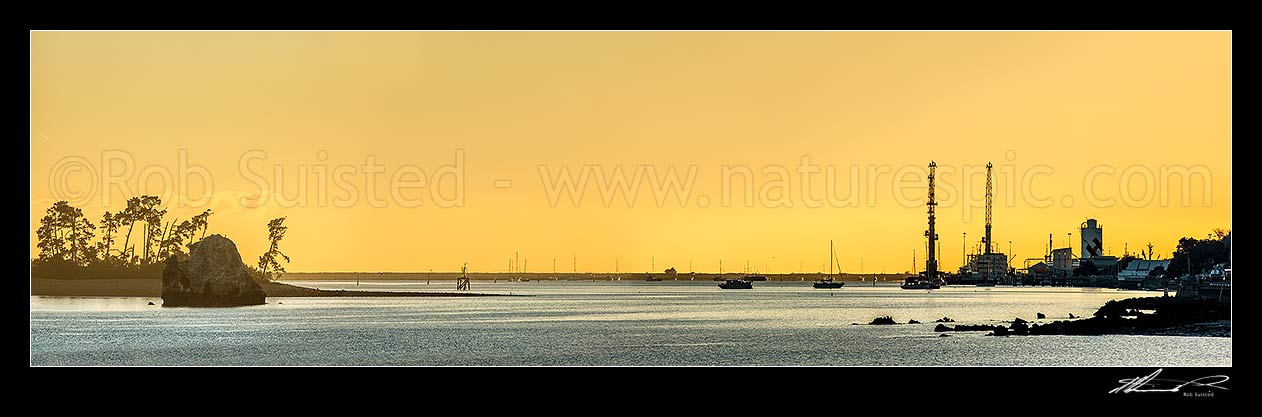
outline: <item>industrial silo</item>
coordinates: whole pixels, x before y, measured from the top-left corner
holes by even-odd
[[[1104,254],[1103,250],[1102,229],[1096,219],[1089,219],[1081,225],[1080,231],[1081,241],[1081,249],[1080,256],[1084,258],[1103,256]]]

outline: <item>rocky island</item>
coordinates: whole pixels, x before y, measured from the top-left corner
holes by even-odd
[[[267,295],[260,285],[253,279],[242,261],[235,244],[230,239],[218,234],[207,237],[192,245],[187,261],[180,261],[177,256],[168,257],[162,278],[162,292],[163,306],[174,307],[186,306],[193,307],[243,306],[265,304]]]

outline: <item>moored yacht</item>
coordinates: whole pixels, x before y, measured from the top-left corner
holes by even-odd
[[[833,276],[834,256],[833,243],[830,239],[830,248],[829,273],[827,277],[823,279],[817,280],[813,283],[813,287],[819,289],[834,289],[843,287],[845,282],[839,281],[834,281]]]

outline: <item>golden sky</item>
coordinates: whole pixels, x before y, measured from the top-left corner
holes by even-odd
[[[827,261],[830,238],[846,272],[892,272],[923,268],[927,163],[938,162],[938,227],[944,270],[959,267],[965,231],[974,245],[983,234],[984,165],[995,163],[994,242],[1006,253],[1010,240],[1018,260],[1043,255],[1049,232],[1061,248],[1083,220],[1096,217],[1104,227],[1104,250],[1117,256],[1151,241],[1159,253],[1169,253],[1179,236],[1199,236],[1231,225],[1231,32],[32,32],[30,37],[31,257],[40,215],[54,200],[69,200],[96,221],[135,194],[159,194],[171,205],[167,220],[214,208],[209,230],[232,238],[250,264],[266,247],[266,220],[286,215],[290,231],[280,247],[293,258],[289,271],[452,271],[467,261],[473,271],[503,271],[516,250],[530,271],[570,270],[573,255],[582,271],[636,271],[673,267],[703,271],[740,271],[747,261],[760,272],[819,271]],[[618,167],[629,181],[643,173],[632,199],[618,191],[603,195],[596,173],[610,179]],[[572,175],[590,174],[578,203],[552,185],[562,167]],[[670,168],[683,180],[695,173],[685,196],[652,193]],[[243,197],[282,194],[256,205]],[[362,169],[370,157],[382,172]],[[747,168],[755,193],[745,192]],[[799,166],[805,156],[818,171]]]

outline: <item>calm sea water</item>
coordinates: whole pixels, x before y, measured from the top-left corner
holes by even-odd
[[[938,290],[901,290],[897,286],[850,283],[840,290],[816,290],[807,282],[757,282],[753,290],[721,290],[711,281],[486,283],[474,281],[473,291],[530,295],[525,297],[445,298],[269,298],[267,305],[235,308],[162,308],[158,298],[99,298],[31,297],[31,362],[35,365],[846,365],[1231,366],[1231,338],[1164,336],[1074,336],[988,337],[981,333],[955,333],[945,338],[932,331],[934,319],[948,316],[962,323],[993,323],[1018,317],[1033,321],[1039,311],[1050,320],[1089,315],[1105,301],[1160,293],[1074,288],[948,287]],[[374,281],[354,282],[300,281],[293,284],[329,289],[447,291],[455,288],[452,281]],[[912,318],[925,324],[881,326],[866,325],[872,318],[887,314],[904,323]]]

